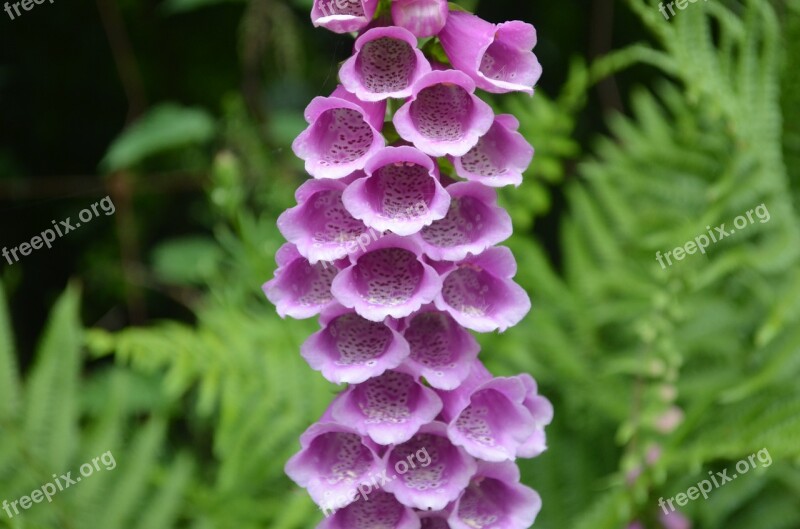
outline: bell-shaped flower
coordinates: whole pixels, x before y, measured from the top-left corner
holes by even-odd
[[[507,212],[497,204],[497,195],[495,191],[477,183],[471,182],[458,182],[445,188],[451,199],[449,209],[445,217],[421,229],[416,236],[424,253],[432,259],[436,260],[459,261],[467,257],[470,253],[476,255],[510,237],[513,231],[511,218]]]
[[[457,174],[464,179],[477,182],[490,187],[500,187],[508,185],[519,186],[522,182],[522,175],[532,161],[534,154],[534,149],[518,131],[519,121],[513,116],[508,114],[496,115],[493,125],[486,135],[482,136],[474,147],[463,156],[454,158],[453,163]]]
[[[347,33],[361,30],[371,22],[378,6],[380,0],[313,0],[311,15],[312,22],[315,27],[323,27],[337,33]]]
[[[676,511],[660,512],[659,513],[658,519],[662,528],[665,529],[692,529],[692,523],[684,514],[679,511],[675,510]]]
[[[476,359],[470,364],[468,375],[460,385],[453,390],[436,390],[442,400],[444,405],[440,420],[448,423],[452,421],[457,413],[468,405],[472,394],[478,387],[495,378],[480,360]]]
[[[440,292],[442,285],[441,279],[436,271],[422,260],[422,254],[418,245],[409,239],[392,234],[388,234],[370,244],[364,252],[360,250],[350,257],[352,264],[337,275],[331,286],[331,291],[338,302],[348,308],[354,308],[357,313],[367,319],[374,321],[382,321],[388,316],[395,318],[403,318],[418,310],[422,305],[430,303]]]
[[[422,427],[418,433],[407,442],[391,447],[384,456],[387,470],[394,469],[397,477],[384,484],[384,489],[394,494],[401,503],[422,510],[442,510],[459,496],[466,487],[477,469],[476,461],[461,448],[452,444],[447,437],[446,425],[439,422],[432,422]]]
[[[361,220],[369,227],[382,232],[389,230],[399,235],[411,235],[447,214],[451,197],[439,182],[439,172],[435,162],[427,155],[412,147],[402,146],[398,147],[387,147],[377,152],[365,165],[366,177],[354,181],[343,193],[343,204],[354,218]]]
[[[468,377],[472,365],[479,353],[480,347],[475,338],[455,321],[448,313],[435,310],[431,305],[406,318],[403,334],[410,347],[410,355],[403,364],[416,375],[424,377],[433,389],[452,390],[456,388]]]
[[[361,499],[334,513],[319,524],[316,529],[421,529],[419,518],[412,509],[400,503],[393,495],[381,490],[375,490],[365,500]]]
[[[523,404],[531,414],[534,420],[536,427],[533,433],[517,450],[517,457],[530,458],[538,456],[547,449],[546,438],[544,428],[552,422],[554,411],[552,404],[549,400],[538,394],[538,389],[535,380],[528,374],[519,375],[526,389],[526,394]]]
[[[534,522],[541,508],[541,499],[538,493],[520,483],[520,473],[518,467],[512,462],[498,463],[479,462],[478,471],[469,486],[455,504],[448,522],[452,529],[471,529],[487,527],[494,529],[529,529]]]
[[[435,299],[436,308],[450,313],[459,324],[478,332],[503,331],[519,322],[532,307],[526,291],[510,279],[516,274],[516,263],[510,250],[505,247],[493,247],[477,256],[470,256],[442,275],[443,284],[441,292]],[[333,281],[335,285],[342,273]]]
[[[434,36],[441,31],[445,24],[447,19],[449,8],[447,0],[393,0],[391,6],[392,19],[395,25],[407,29],[417,37],[422,38]]]
[[[533,435],[552,419],[552,408],[546,400],[535,395],[535,383],[532,378],[525,379],[521,376],[507,378],[503,377],[491,379],[474,388],[459,388],[451,393],[460,394],[456,400],[450,394],[444,399],[447,407],[444,414],[450,421],[448,428],[448,435],[454,444],[462,447],[472,456],[487,461],[497,461],[514,460],[519,454],[520,448],[530,441]],[[528,393],[532,382],[534,395]],[[544,415],[548,412],[543,407],[549,407],[550,417]],[[533,416],[532,411],[538,412],[538,420]],[[532,404],[533,410],[525,404]]]
[[[298,252],[313,264],[322,261],[332,262],[343,258],[353,251],[360,240],[378,237],[375,233],[370,234],[368,228],[359,220],[352,217],[342,203],[342,194],[347,186],[344,180],[312,180],[305,181],[297,190],[295,195],[298,205],[283,212],[279,217],[277,223],[279,230],[288,241],[296,245]]]
[[[381,322],[370,321],[339,305],[335,305],[324,311],[320,318],[322,329],[311,335],[301,347],[301,354],[313,369],[320,371],[327,380],[337,384],[342,383],[357,384],[399,366],[409,354],[409,345],[399,332]]]
[[[264,284],[262,288],[266,296],[276,307],[278,313],[283,319],[287,316],[298,319],[310,318],[318,314],[334,302],[331,287],[333,279],[346,264],[344,260],[333,263],[319,262],[313,265],[299,253],[295,245],[286,242],[276,253],[276,261],[278,265],[273,278]]]
[[[353,95],[340,86],[328,97],[315,97],[306,109],[304,115],[309,125],[293,142],[292,147],[295,154],[304,161],[306,171],[315,178],[342,178],[363,168],[368,158],[384,146],[385,141],[381,133],[383,126],[386,106],[384,102],[373,103],[360,101]]]
[[[400,27],[389,26],[373,28],[367,31],[356,40],[354,53],[341,67],[339,76],[343,86],[363,101],[380,101],[389,98],[405,98],[411,96],[413,84],[422,76],[431,71],[431,66],[423,54],[417,47],[417,39],[411,32]]]
[[[442,409],[442,402],[435,392],[421,384],[415,377],[400,370],[390,371],[359,384],[351,386],[335,400],[331,408],[331,415],[337,422],[348,425],[361,434],[369,436],[374,442],[381,445],[398,444],[407,441],[418,432],[421,426],[434,420]]]
[[[301,450],[289,459],[285,467],[286,474],[300,486],[306,488],[314,501],[324,509],[338,509],[354,501],[358,493],[359,484],[371,482],[375,476],[382,474],[385,465],[377,455],[377,446],[348,427],[331,422],[326,421],[313,424],[300,436]]]
[[[453,67],[466,72],[476,83],[478,87],[489,92],[500,93],[519,91],[532,94],[534,86],[541,76],[542,69],[536,57],[532,51],[536,44],[536,31],[532,25],[519,21],[512,21],[499,24],[492,24],[470,13],[453,11],[449,14],[446,24],[438,36]]]
[[[464,73],[456,70],[434,70],[424,76],[414,84],[411,97],[394,115],[393,122],[399,135],[425,153],[436,157],[448,155],[461,156],[467,153],[490,128],[494,120],[494,113],[489,105],[474,95],[475,85],[474,81]]]

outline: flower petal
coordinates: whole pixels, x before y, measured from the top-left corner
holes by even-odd
[[[422,261],[419,247],[409,239],[390,234],[379,239],[368,246],[365,251],[352,257],[353,264],[338,274],[332,284],[331,291],[338,302],[348,308],[352,308],[363,317],[373,321],[383,321],[384,317],[402,318],[409,315],[434,299],[440,291],[442,283],[438,273],[430,266]]]
[[[388,371],[382,375],[351,387],[337,399],[332,409],[332,415],[336,421],[352,426],[356,431],[368,436],[376,443],[382,445],[397,444],[407,441],[418,432],[421,426],[434,420],[442,408],[442,402],[435,392],[419,383],[413,376],[400,371]]]
[[[528,529],[534,522],[541,508],[541,498],[535,491],[519,483],[519,472],[515,464],[510,462],[502,463],[492,463],[480,462],[478,471],[463,495],[457,500],[449,520],[450,528],[455,529],[473,529],[481,527],[496,529]]]
[[[395,114],[393,120],[396,130],[402,138],[412,143],[420,150],[432,156],[461,156],[467,153],[490,128],[494,120],[494,115],[490,106],[474,95],[475,83],[465,74],[457,70],[435,70],[420,78],[413,88],[412,96]]]
[[[405,98],[411,96],[413,84],[423,75],[431,71],[431,66],[417,46],[417,40],[411,32],[399,27],[388,26],[370,29],[356,40],[355,52],[342,66],[339,73],[341,81],[345,88],[363,101],[380,101],[389,98]]]
[[[469,182],[460,182],[449,185],[446,189],[451,199],[449,209],[446,216],[421,229],[417,237],[424,252],[431,258],[437,260],[459,261],[466,258],[469,254],[479,254],[488,248],[503,241],[511,236],[513,230],[511,219],[507,212],[497,205],[497,195],[493,190],[477,183]]]
[[[321,319],[323,328],[309,337],[301,348],[301,354],[313,369],[320,371],[329,382],[355,384],[380,375],[389,369],[393,369],[399,366],[409,354],[409,345],[400,333],[383,323],[367,320],[350,310],[337,305],[326,311]]]
[[[388,469],[394,468],[399,477],[384,484],[384,489],[393,493],[401,503],[421,510],[441,510],[458,497],[468,484],[470,479],[477,469],[476,461],[460,448],[453,445],[446,436],[446,426],[442,423],[434,422],[423,426],[417,434],[405,443],[391,447],[383,458]],[[413,468],[410,462],[415,462]]]

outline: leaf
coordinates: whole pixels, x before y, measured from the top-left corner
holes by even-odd
[[[158,245],[153,252],[153,267],[156,274],[165,282],[177,284],[205,284],[218,269],[221,257],[221,252],[217,244],[210,238],[195,236],[166,241]]]
[[[175,521],[178,517],[185,500],[184,496],[192,478],[194,463],[189,454],[183,453],[178,456],[175,461],[162,478],[163,483],[159,483],[155,498],[148,502],[144,515],[138,519],[137,529],[171,528],[176,526]]]
[[[170,150],[195,144],[205,143],[212,139],[215,132],[214,120],[205,110],[191,107],[184,107],[171,103],[163,103],[151,109],[117,137],[113,142],[101,163],[101,167],[108,172],[112,172],[131,168],[152,156]]]
[[[78,435],[78,375],[81,363],[82,326],[79,319],[79,291],[75,285],[70,285],[55,303],[37,351],[36,360],[25,389],[25,405],[24,434],[27,448],[39,464],[53,471],[66,468],[77,447]]]
[[[117,466],[112,472],[119,472],[115,480],[113,489],[107,494],[106,507],[101,522],[96,526],[108,529],[116,529],[128,526],[129,520],[144,499],[146,494],[149,490],[148,481],[157,464],[157,459],[159,455],[159,448],[163,445],[166,426],[164,419],[154,418],[141,428],[131,444],[124,452],[115,455]]]
[[[5,422],[11,420],[17,413],[20,397],[20,384],[17,364],[15,357],[15,351],[4,285],[0,280],[0,429]]]

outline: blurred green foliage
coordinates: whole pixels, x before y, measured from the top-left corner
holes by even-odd
[[[774,462],[682,509],[698,529],[797,529],[800,524],[800,282],[798,47],[800,43],[800,2],[696,3],[666,23],[652,2],[628,0],[623,4],[647,38],[591,60],[573,59],[558,92],[491,98],[498,112],[515,113],[537,154],[521,188],[501,191],[517,230],[509,244],[519,260],[518,281],[530,292],[534,308],[523,323],[501,335],[480,336],[482,357],[497,375],[531,372],[554,403],[557,417],[548,430],[549,451],[535,460],[522,462],[524,481],[539,491],[545,503],[536,528],[622,529],[635,520],[657,529],[658,498],[671,498],[706,477],[766,447]],[[249,528],[294,529],[312,527],[321,516],[307,496],[283,475],[283,463],[298,448],[297,435],[319,416],[338,390],[308,368],[297,351],[316,323],[280,320],[257,288],[273,273],[273,255],[282,242],[274,223],[302,178],[301,165],[285,147],[304,125],[297,111],[270,104],[258,120],[246,95],[230,93],[212,110],[169,103],[154,106],[112,142],[102,168],[142,180],[151,171],[190,167],[204,172],[205,205],[196,215],[208,230],[163,241],[149,250],[146,276],[191,313],[191,321],[168,320],[112,331],[80,325],[80,288],[73,283],[54,305],[31,368],[20,372],[3,289],[0,283],[0,499],[13,500],[110,449],[118,465],[11,520],[0,513],[0,528]],[[281,30],[242,45],[243,62],[250,46],[268,46],[273,60],[289,62],[303,56],[296,20],[282,3],[276,13],[252,15],[259,4],[249,3],[240,30],[245,37],[282,22]],[[607,130],[591,131],[589,143],[582,141],[597,82],[643,69],[651,72],[624,97],[628,112],[607,115]],[[762,204],[769,210],[770,221],[757,223],[663,270],[655,257]],[[217,1],[172,0],[161,5],[166,16],[179,16]],[[288,87],[304,68],[296,63],[278,101],[303,100]],[[683,418],[673,429],[663,427],[671,413]],[[541,237],[542,226],[555,226],[555,238]],[[661,455],[652,465],[645,462],[657,447]],[[297,1],[291,8],[307,9],[309,1]]]

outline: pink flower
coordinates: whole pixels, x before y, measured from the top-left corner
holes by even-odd
[[[448,435],[453,443],[464,448],[470,455],[485,461],[502,461],[513,460],[517,457],[534,457],[545,450],[544,426],[552,421],[553,410],[550,401],[536,394],[536,383],[529,374],[506,378],[492,378],[478,385],[465,384],[452,392],[442,394],[445,404],[444,416],[449,420]]]
[[[507,22],[495,25],[469,13],[455,11],[450,13],[445,26],[438,36],[452,65],[456,68],[468,74],[476,83],[478,87],[489,92],[500,93],[520,91],[532,94],[534,86],[540,77],[542,69],[532,50],[536,44],[536,31],[532,25],[518,21]]]
[[[447,0],[393,0],[391,8],[392,18],[395,24],[408,30],[417,37],[422,38],[433,36],[440,32],[444,26],[447,19],[449,9]]]
[[[412,143],[420,150],[432,156],[443,156],[447,155],[460,156],[466,154],[491,127],[494,117],[491,107],[474,95],[475,83],[463,72],[455,70],[435,70],[422,77],[413,87],[411,98],[395,114],[393,121],[398,133],[404,139]]]
[[[493,190],[479,184],[470,182],[460,182],[447,186],[446,191],[450,197],[449,209],[444,217],[422,228],[416,237],[424,253],[434,260],[459,261],[466,258],[469,254],[478,255],[486,249],[507,239],[512,233],[512,222],[507,212],[497,204],[497,195]]]
[[[346,210],[342,201],[342,195],[347,186],[344,180],[312,180],[307,181],[299,187],[295,195],[298,205],[286,211],[279,216],[277,224],[283,236],[290,242],[296,245],[298,252],[312,264],[322,261],[334,261],[344,258],[355,246],[362,236],[368,234],[368,228]]]
[[[331,408],[331,416],[338,422],[349,425],[363,435],[369,436],[374,442],[380,445],[400,444],[407,441],[418,432],[423,425],[432,422],[442,409],[442,402],[435,392],[420,383],[414,376],[399,370],[390,371],[351,387],[335,400]]]
[[[366,176],[355,181],[343,193],[343,203],[352,216],[363,221],[369,227],[381,231],[390,230],[397,235],[412,235],[436,220],[444,218],[450,205],[450,196],[439,182],[439,171],[434,161],[428,156],[412,147],[403,146],[399,147],[387,147],[377,152],[367,163],[365,169]]]
[[[301,450],[288,461],[285,468],[287,475],[299,485],[308,489],[310,495],[317,504],[327,509],[337,509],[354,501],[360,484],[371,480],[373,476],[381,473],[385,465],[377,456],[377,446],[348,427],[329,422],[319,422],[311,426],[300,438]]]
[[[477,332],[503,331],[509,327],[517,324],[529,312],[531,305],[527,293],[511,279],[516,274],[516,263],[510,250],[505,247],[493,247],[477,256],[471,256],[458,263],[451,269],[442,275],[443,286],[435,301],[437,309],[449,312],[458,323]]]
[[[447,438],[445,424],[437,422],[432,422],[422,427],[418,433],[405,443],[390,447],[383,459],[386,467],[392,469],[404,468],[406,472],[398,473],[398,478],[384,483],[384,490],[393,493],[398,500],[405,505],[423,510],[442,510],[463,492],[477,468],[476,462],[462,449],[453,445]],[[427,453],[427,465],[416,463],[411,467],[416,455],[423,450]]]
[[[358,314],[369,320],[382,321],[388,316],[395,318],[403,318],[418,310],[422,305],[430,303],[440,293],[442,282],[438,273],[421,259],[422,255],[418,246],[411,240],[394,235],[387,235],[369,245],[366,250],[351,257],[351,265],[337,274],[331,286],[331,290],[337,301],[346,307],[355,309]]]
[[[313,369],[321,371],[324,377],[331,382],[356,384],[381,375],[386,371],[397,367],[409,356],[409,344],[401,334],[388,325],[365,319],[349,309],[336,305],[325,311],[320,319],[322,329],[311,335],[301,348],[301,354]]]
[[[692,525],[691,521],[679,511],[671,511],[666,514],[659,512],[659,520],[664,529],[691,529]]]
[[[518,268],[509,248],[496,246],[512,235],[511,218],[497,201],[496,187],[519,184],[534,154],[512,115],[498,115],[474,93],[477,87],[493,92],[532,91],[541,71],[532,49],[537,39],[533,27],[520,21],[494,25],[464,12],[449,12],[446,0],[391,0],[391,17],[374,20],[379,0],[313,0],[312,21],[335,32],[358,32],[353,53],[338,72],[342,83],[329,97],[316,97],[305,110],[308,126],[291,145],[312,178],[296,191],[297,204],[280,215],[277,226],[288,241],[276,254],[278,269],[262,288],[281,316],[304,318],[319,315],[320,328],[301,345],[301,356],[330,382],[349,385],[300,439],[301,450],[286,463],[286,474],[309,493],[327,517],[317,529],[528,529],[542,507],[538,493],[521,484],[516,457],[535,457],[547,449],[545,428],[553,419],[553,408],[529,374],[495,378],[480,361],[480,346],[470,332],[502,331],[520,322],[532,306],[527,294],[513,279]],[[453,67],[427,60],[416,40],[438,35]],[[389,117],[401,139],[389,148],[381,132]],[[392,117],[388,99],[405,99]],[[441,163],[466,181],[456,182],[436,157],[448,157]]]
[[[262,288],[266,296],[276,307],[279,315],[283,318],[287,316],[298,319],[310,318],[320,313],[325,308],[331,305],[334,301],[331,289],[333,279],[346,264],[341,261],[335,264],[318,263],[313,265],[302,257],[294,245],[287,243],[282,246],[275,255],[278,266],[273,279],[264,284]]]
[[[410,354],[404,365],[415,375],[424,377],[431,387],[444,390],[451,390],[456,388],[469,376],[472,365],[479,353],[480,347],[474,337],[456,322],[448,313],[436,311],[434,307],[429,305],[405,319],[405,327],[403,334],[410,347]]]
[[[509,462],[501,463],[492,463],[480,462],[477,472],[466,491],[457,500],[448,522],[452,529],[472,529],[486,526],[491,523],[491,529],[528,529],[534,522],[541,508],[541,498],[535,491],[521,484],[519,469],[515,464]]]
[[[389,98],[406,98],[412,94],[412,85],[425,74],[431,71],[431,66],[417,46],[417,40],[411,32],[402,28],[390,26],[370,29],[357,39],[355,45],[355,53],[342,65],[339,74],[343,86],[363,101],[380,101]]]
[[[305,118],[310,126],[294,140],[292,147],[296,155],[305,161],[305,168],[308,173],[316,178],[341,178],[364,168],[367,159],[385,145],[385,141],[380,132],[384,126],[385,102],[371,103],[360,101],[342,87],[338,87],[329,97],[316,97],[305,110]]]
[[[337,33],[346,33],[361,30],[369,24],[375,14],[379,1],[375,0],[314,0],[311,15],[312,22],[315,27],[323,27]]]
[[[522,181],[522,175],[531,163],[535,151],[518,131],[519,123],[515,117],[505,114],[496,116],[493,124],[487,134],[481,137],[476,145],[463,156],[457,157],[453,161],[457,174],[463,178],[492,187],[499,187],[507,185],[519,186]]]
[[[412,509],[399,502],[393,495],[378,490],[371,493],[367,500],[359,500],[336,512],[318,525],[316,529],[371,529],[380,527],[382,529],[420,529],[420,523],[419,519]]]

